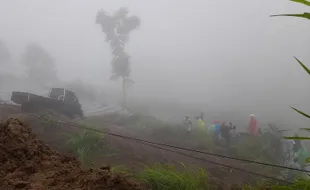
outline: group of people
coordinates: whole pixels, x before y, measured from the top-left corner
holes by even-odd
[[[220,121],[216,120],[211,127],[210,126],[213,135],[212,136],[215,143],[217,143],[222,139],[226,140],[225,141],[225,145],[228,146],[230,146],[232,140],[236,140],[239,135],[239,134],[236,130],[236,126],[232,126],[234,125],[230,122],[228,124],[224,121],[222,122],[218,122]]]
[[[194,125],[189,116],[186,116],[183,121],[183,123],[186,127],[188,132],[191,132],[192,130]],[[196,117],[196,124],[199,129],[203,129],[205,127],[204,120],[203,122],[204,115],[202,111],[200,115]]]
[[[213,141],[217,144],[224,144],[220,142],[224,142],[225,146],[229,147],[235,140],[237,140],[240,135],[236,130],[236,126],[231,123],[233,122],[228,122],[215,120],[211,126],[205,126],[203,112],[199,116],[195,117],[196,123],[194,124],[191,120],[189,116],[185,116],[183,124],[187,127],[187,131],[191,132],[195,126],[195,130],[200,130],[207,131],[212,137]],[[307,152],[305,148],[302,148],[301,141],[296,139],[292,140],[284,139],[282,134],[278,137],[282,139],[282,151],[284,155],[285,165],[292,168],[300,169],[304,169],[309,171],[308,173],[305,173],[305,177],[310,178],[310,161],[305,161],[310,158],[310,152]],[[256,118],[254,114],[250,114],[249,121],[248,125],[246,130],[248,134],[252,136],[256,136],[262,133],[258,127]],[[288,180],[292,180],[296,175],[296,171],[292,170],[288,170],[286,176]]]
[[[202,112],[200,115],[196,117],[196,126],[198,130],[205,130],[211,133],[214,141],[217,143],[222,139],[226,140],[225,141],[226,146],[229,146],[232,140],[236,139],[239,135],[239,134],[236,130],[236,126],[232,126],[234,125],[230,122],[227,124],[224,120],[223,122],[215,121],[214,121],[213,125],[209,126],[210,127],[205,126],[204,120],[204,115]],[[188,132],[191,132],[194,126],[195,126],[191,120],[189,116],[186,116],[183,121],[183,123],[186,127]]]

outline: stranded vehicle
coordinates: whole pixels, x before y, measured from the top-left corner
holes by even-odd
[[[84,116],[83,111],[77,97],[73,91],[63,88],[51,88],[48,97],[46,97],[26,92],[22,92],[14,91],[12,92],[11,101],[21,105],[21,110],[24,112],[37,112],[45,110],[53,110],[68,117],[73,118],[77,116],[83,118]]]

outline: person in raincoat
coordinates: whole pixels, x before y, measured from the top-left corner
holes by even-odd
[[[204,126],[205,126],[203,121],[200,117],[196,117],[197,123],[197,125],[200,130],[204,130]]]
[[[233,125],[232,130],[231,129],[229,134],[232,142],[235,143],[239,137],[240,135],[238,131],[237,133],[236,126],[234,126]]]
[[[190,116],[186,116],[183,121],[184,126],[186,127],[188,132],[191,132],[192,130],[192,122],[190,118],[188,117]]]
[[[213,139],[214,142],[218,142],[219,140],[219,138],[221,126],[220,122],[217,120],[215,120],[214,123]]]
[[[201,112],[199,117],[200,117],[201,120],[204,121],[204,114],[205,113]]]
[[[307,150],[302,147],[301,147],[297,153],[297,156],[299,160],[299,165],[300,163],[301,167],[307,166],[309,164],[310,160],[309,157],[310,159],[310,154]]]
[[[221,135],[225,141],[226,146],[229,147],[230,145],[230,130],[232,130],[232,124],[229,123],[228,125],[224,122],[223,121],[221,128]]]
[[[250,114],[249,129],[249,133],[252,135],[257,135],[258,130],[257,129],[257,122],[256,118],[254,114]]]
[[[207,128],[208,132],[209,133],[213,135],[215,131],[215,127],[216,125],[215,120],[212,125],[211,125]]]
[[[295,156],[293,148],[295,143],[294,140],[288,139],[284,139],[282,140],[283,152],[285,157],[285,161],[287,164],[292,163],[292,159],[293,161],[295,157],[296,159],[296,156]]]

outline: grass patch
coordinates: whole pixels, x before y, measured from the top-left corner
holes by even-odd
[[[310,188],[310,180],[308,179],[301,178],[297,178],[295,182],[293,184],[287,185],[288,184],[284,185],[274,186],[273,185],[272,190],[309,190]]]
[[[98,146],[101,141],[103,140],[104,136],[102,133],[100,133],[93,131],[88,130],[84,130],[73,134],[64,134],[70,138],[67,142],[67,146],[70,151],[71,152],[77,157],[80,162],[84,165],[90,164],[92,155],[94,152],[99,151],[100,147]]]
[[[124,176],[128,176],[132,175],[130,170],[127,166],[123,165],[114,165],[112,166],[110,171],[114,174],[118,174]]]
[[[183,164],[182,170],[177,170],[175,166],[169,165],[163,165],[147,166],[143,171],[138,174],[138,179],[149,185],[150,188],[154,190],[200,190],[209,189],[208,180],[208,175],[205,169],[201,169],[191,170]]]
[[[275,136],[270,133],[266,133],[259,136],[242,136],[234,146],[232,147],[231,152],[232,155],[239,158],[243,158],[251,160],[259,161],[264,162],[269,162],[277,164],[281,164],[284,162],[283,157],[282,146],[281,139]]]

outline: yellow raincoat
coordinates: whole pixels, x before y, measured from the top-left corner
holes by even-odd
[[[204,122],[200,119],[198,119],[197,122],[198,128],[203,130],[205,125],[204,126]]]

